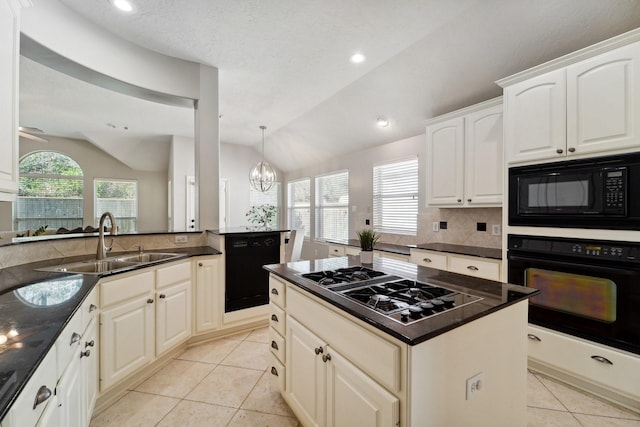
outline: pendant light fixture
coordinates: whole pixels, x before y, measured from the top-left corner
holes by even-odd
[[[267,127],[263,125],[259,127],[262,131],[262,160],[252,168],[249,174],[249,179],[252,187],[258,191],[263,192],[270,190],[277,180],[277,175],[274,169],[264,158],[264,133]]]

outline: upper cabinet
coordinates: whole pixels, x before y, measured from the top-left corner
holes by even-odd
[[[544,64],[539,68],[545,72],[536,75],[535,69],[524,73],[526,78],[508,78],[498,83],[504,86],[505,108],[505,135],[507,160],[509,164],[577,157],[585,157],[613,152],[628,151],[640,148],[640,136],[638,132],[640,121],[640,41],[607,50],[601,44],[596,46],[599,54],[589,57],[588,50],[579,52],[567,59],[560,59],[550,65]],[[572,63],[562,67],[563,60]]]
[[[14,201],[18,190],[18,105],[19,27],[20,3],[16,0],[0,0],[0,151],[2,155],[0,159],[0,201]]]
[[[427,206],[448,207],[475,207],[498,206],[502,204],[503,167],[502,162],[502,99],[498,98],[436,118],[430,121],[426,129],[427,151]]]

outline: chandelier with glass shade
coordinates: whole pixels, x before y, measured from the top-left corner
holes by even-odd
[[[272,188],[278,178],[274,168],[264,159],[264,134],[267,127],[263,125],[259,127],[262,131],[262,160],[259,162],[250,170],[249,177],[250,182],[253,188],[261,192],[266,192]]]

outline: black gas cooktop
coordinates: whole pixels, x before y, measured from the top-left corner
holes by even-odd
[[[431,284],[405,279],[363,267],[351,267],[328,271],[320,271],[301,275],[347,298],[402,324],[408,325],[469,304],[480,301],[482,298]]]

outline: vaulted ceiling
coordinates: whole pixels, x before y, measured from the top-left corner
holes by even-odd
[[[267,125],[266,158],[286,172],[353,151],[423,133],[425,119],[502,94],[493,81],[640,26],[640,1],[630,0],[327,0],[322,2],[305,0],[242,1],[232,0],[133,0],[137,13],[121,14],[108,1],[90,2],[83,0],[34,0],[33,8],[43,1],[61,1],[69,10],[138,45],[168,55],[217,67],[220,79],[221,142],[260,147],[260,125]],[[109,151],[134,168],[149,170],[165,165],[170,135],[193,135],[192,113],[184,108],[160,106],[107,93],[83,82],[66,82],[45,67],[22,60],[20,124],[40,127],[47,133],[85,138]],[[146,158],[127,151],[125,138],[136,138],[141,144],[156,145],[154,157]],[[131,129],[124,137],[105,127],[106,123],[125,124]],[[349,56],[358,50],[367,56],[364,64],[349,63]],[[388,128],[378,128],[374,123],[381,114],[390,120]]]

